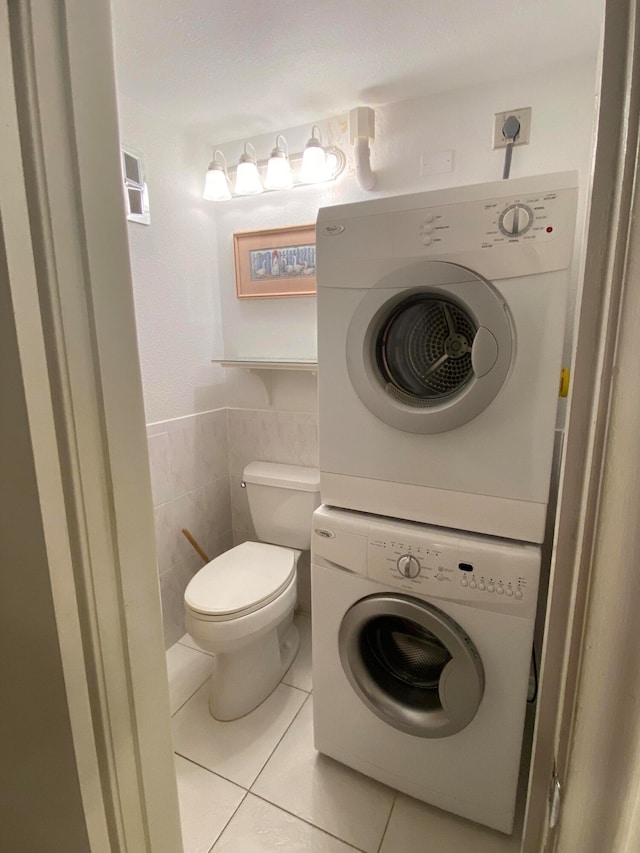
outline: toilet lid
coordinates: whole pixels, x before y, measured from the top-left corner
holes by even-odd
[[[198,571],[189,583],[185,591],[185,603],[192,610],[215,618],[239,616],[253,611],[275,599],[289,584],[295,573],[295,552],[291,549],[279,546],[253,542],[245,542],[220,555]]]

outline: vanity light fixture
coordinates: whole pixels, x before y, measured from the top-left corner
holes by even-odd
[[[217,150],[213,154],[213,159],[209,165],[205,180],[205,185],[203,195],[203,199],[213,201],[219,201],[231,199],[231,194],[225,158],[221,151]],[[221,158],[222,162],[218,162],[217,157]]]
[[[214,201],[228,200],[234,197],[258,194],[334,180],[345,170],[346,158],[342,149],[332,145],[323,146],[319,126],[313,125],[311,135],[306,144],[304,152],[289,154],[288,143],[282,134],[277,135],[275,145],[268,160],[257,161],[255,148],[252,143],[246,142],[237,167],[227,170],[222,152],[217,149],[208,168],[203,198]],[[264,186],[261,179],[261,174],[265,175]]]
[[[327,162],[326,154],[322,144],[320,131],[317,125],[313,125],[312,130],[312,134],[306,144],[302,159],[302,163],[300,171],[300,179],[301,183],[316,183],[325,181],[328,177]]]
[[[236,195],[252,195],[264,192],[257,166],[255,147],[250,142],[246,142],[244,146],[244,152],[241,156],[237,167],[236,176],[236,181],[234,191]],[[248,150],[250,147],[253,153]]]
[[[264,185],[265,189],[290,189],[294,184],[293,176],[288,154],[288,145],[284,136],[279,134],[276,138],[276,144],[271,153],[267,166],[267,171]],[[278,144],[281,139],[284,148]]]

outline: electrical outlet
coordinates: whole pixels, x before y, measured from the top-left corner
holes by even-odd
[[[520,132],[514,143],[514,146],[528,144],[530,140],[531,117],[532,109],[529,107],[510,110],[496,113],[494,118],[493,141],[493,149],[503,148],[506,147],[507,141],[503,135],[502,130],[505,122],[510,115],[514,115],[520,123]]]

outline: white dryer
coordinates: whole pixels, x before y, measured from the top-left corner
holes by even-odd
[[[325,504],[534,542],[542,542],[549,488],[565,319],[565,304],[575,225],[577,173],[566,173],[375,200],[321,209],[317,226],[319,403],[321,495]]]
[[[312,583],[314,722],[315,746],[319,751],[409,795],[508,834],[512,832],[522,744],[540,565],[540,547],[408,522],[400,522],[322,506],[313,514]]]

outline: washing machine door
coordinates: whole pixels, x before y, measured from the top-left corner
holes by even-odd
[[[500,390],[508,374],[515,349],[513,328],[506,305],[494,287],[478,274],[456,264],[436,261],[421,261],[386,276],[366,293],[354,313],[348,331],[346,348],[347,366],[353,388],[365,406],[379,419],[396,428],[412,433],[437,433],[453,429],[471,420],[489,406]]]
[[[473,719],[481,702],[484,690],[484,671],[478,651],[469,637],[458,624],[440,609],[424,601],[400,594],[387,593],[372,595],[360,600],[348,610],[342,621],[339,633],[340,657],[344,671],[354,690],[369,709],[388,724],[406,733],[425,738],[438,738],[451,735],[465,728]]]

